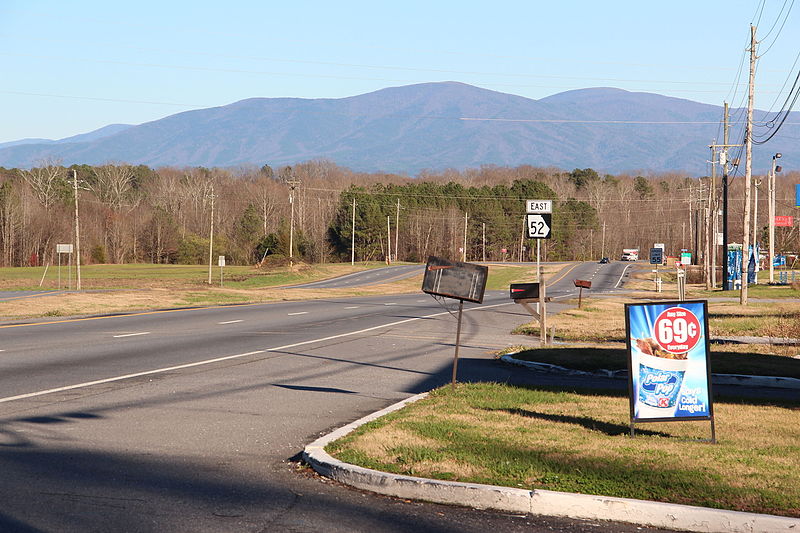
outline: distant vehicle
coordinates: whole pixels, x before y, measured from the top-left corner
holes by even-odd
[[[638,261],[639,257],[639,249],[631,248],[623,249],[623,252],[621,258],[622,261]]]
[[[598,262],[601,264],[606,264],[610,262],[609,258],[608,257],[604,257]]]

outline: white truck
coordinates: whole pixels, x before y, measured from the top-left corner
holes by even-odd
[[[622,261],[638,261],[639,257],[639,248],[627,248],[623,250],[621,258]]]

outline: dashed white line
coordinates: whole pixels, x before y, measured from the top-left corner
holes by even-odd
[[[243,320],[230,320],[232,321],[228,321],[218,322],[219,325],[223,325],[237,323],[243,322]]]
[[[345,307],[345,309],[356,309],[360,307],[361,306],[347,306],[349,307]]]
[[[120,338],[138,336],[150,334],[150,332],[137,332],[139,333],[122,334],[118,335],[114,335],[113,338]]]
[[[397,305],[397,303],[384,303],[385,306],[390,306]]]
[[[99,380],[34,392],[8,397],[0,398],[0,403],[41,396],[53,393],[89,387],[95,385],[119,381],[132,378],[206,365],[218,362],[236,359],[269,352],[277,352],[299,346],[362,334],[373,331],[419,320],[441,316],[450,313],[446,311],[419,317],[405,319],[364,329],[331,336],[303,341],[297,343],[239,354],[226,356],[190,363],[103,379]],[[512,304],[508,302],[467,309],[464,311],[479,311]]]
[[[303,315],[309,313],[306,311],[302,311],[304,312],[299,312],[289,313],[286,315],[290,316]]]

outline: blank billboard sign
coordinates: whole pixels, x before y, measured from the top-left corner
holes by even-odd
[[[482,303],[488,274],[488,267],[469,263],[451,261],[431,256],[426,265],[422,287],[422,291],[429,294],[441,296],[478,303]]]

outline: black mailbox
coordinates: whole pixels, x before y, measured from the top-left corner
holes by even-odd
[[[510,285],[510,298],[514,300],[523,299],[538,299],[540,296],[540,283],[515,283]]]

